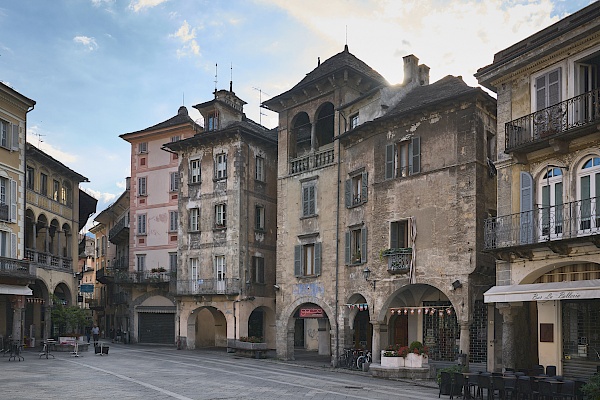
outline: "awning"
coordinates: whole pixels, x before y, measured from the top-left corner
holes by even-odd
[[[550,283],[528,284],[517,285],[495,286],[484,293],[484,303],[499,303],[529,301],[571,300],[600,298],[600,280],[583,280],[581,281],[557,282]]]
[[[174,306],[136,306],[134,310],[138,312],[149,313],[176,313],[176,307]]]
[[[27,286],[12,285],[4,284],[0,284],[0,294],[16,295],[20,295],[31,296],[33,293],[31,289]]]

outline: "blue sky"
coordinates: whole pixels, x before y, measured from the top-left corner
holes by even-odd
[[[412,53],[430,67],[431,83],[449,74],[460,75],[470,85],[477,86],[473,75],[477,69],[491,63],[495,53],[589,4],[590,0],[326,0],[193,0],[19,0],[0,3],[0,80],[38,103],[28,115],[28,140],[90,180],[81,187],[99,200],[98,211],[104,209],[122,193],[130,167],[128,143],[119,138],[120,134],[141,130],[174,116],[183,103],[195,120],[201,117],[192,106],[211,99],[217,70],[218,89],[228,89],[231,74],[235,93],[246,101],[245,112],[248,117],[270,128],[277,126],[277,115],[259,108],[261,93],[263,101],[290,88],[317,66],[317,58],[324,60],[341,51],[347,41],[350,51],[379,72],[392,84],[402,82],[402,56]]]

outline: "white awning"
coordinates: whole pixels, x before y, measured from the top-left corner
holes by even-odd
[[[4,284],[0,284],[0,294],[19,295],[31,296],[33,293],[31,289],[27,286],[12,285]]]
[[[176,313],[176,307],[174,306],[135,306],[135,311],[139,313]]]
[[[529,301],[571,300],[600,298],[600,280],[584,280],[582,281],[558,282],[549,283],[529,284],[515,285],[495,286],[484,293],[484,303],[499,303]]]

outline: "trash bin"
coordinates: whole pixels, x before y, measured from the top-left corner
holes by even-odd
[[[459,353],[457,357],[457,364],[461,366],[466,366],[468,361],[468,354],[464,353]]]

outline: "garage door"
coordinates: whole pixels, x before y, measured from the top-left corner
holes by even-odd
[[[139,343],[157,343],[175,345],[175,314],[169,313],[147,313],[138,313],[139,330],[138,335],[138,339]]]

